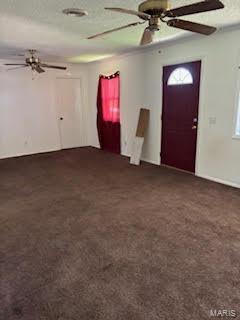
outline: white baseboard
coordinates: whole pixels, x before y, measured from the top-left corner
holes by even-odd
[[[229,181],[221,180],[223,179],[216,178],[206,175],[202,175],[196,174],[196,176],[204,179],[212,181],[218,183],[230,186],[236,188],[240,188],[240,184]]]
[[[240,184],[229,181],[224,180],[222,179],[216,178],[206,175],[201,175],[196,173],[196,176],[204,179],[212,181],[218,183],[222,184],[236,188],[240,188]],[[141,158],[142,161],[150,163],[156,165],[160,166],[160,165],[157,161],[146,158]],[[122,154],[123,156],[130,157],[130,155],[126,154]]]
[[[156,165],[160,166],[158,165],[160,165],[157,161],[150,159],[142,157],[141,160],[141,161],[149,163]],[[126,153],[121,153],[122,156],[126,157],[131,158],[131,155]]]
[[[5,155],[0,157],[0,161],[2,159],[8,159],[13,158],[24,157],[34,155],[49,153],[55,152],[59,151],[64,150],[59,147],[54,147],[56,148],[46,149],[45,149],[37,151],[28,152],[24,153],[25,152],[9,155]],[[77,147],[76,146],[76,150],[78,148],[90,147],[89,145],[85,145]],[[75,149],[75,148],[69,148],[71,149]],[[67,150],[69,149],[64,149]]]
[[[152,164],[155,165],[160,166],[160,163],[157,161],[146,158],[141,158],[141,161],[147,162]]]
[[[16,158],[29,156],[34,155],[48,153],[59,151],[62,150],[57,147],[55,148],[54,148],[43,150],[38,151],[24,152],[13,154],[5,155],[0,157],[0,159],[5,159]]]

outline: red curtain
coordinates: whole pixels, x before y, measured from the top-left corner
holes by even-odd
[[[121,150],[121,138],[120,115],[120,76],[119,71],[113,75],[109,76],[105,76],[101,75],[99,78],[98,94],[97,101],[97,108],[98,112],[97,119],[97,125],[100,145],[102,149],[108,151],[119,154]]]

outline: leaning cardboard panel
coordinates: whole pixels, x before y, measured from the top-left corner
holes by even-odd
[[[141,157],[143,144],[147,129],[149,124],[150,112],[148,109],[143,109],[143,107],[140,111],[139,119],[136,134],[136,136],[134,140],[132,154],[130,162],[131,164],[138,165],[140,164],[140,159]]]
[[[144,108],[140,109],[140,113],[139,118],[138,125],[136,133],[137,138],[138,137],[145,137],[145,134],[149,124],[149,120],[150,112],[148,109],[142,109]]]

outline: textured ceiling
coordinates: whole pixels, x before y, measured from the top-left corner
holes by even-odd
[[[137,48],[144,26],[140,26],[120,31],[96,40],[84,40],[90,35],[133,22],[138,21],[137,17],[106,11],[102,8],[106,6],[113,6],[134,9],[136,10],[140,1],[132,0],[23,0],[0,0],[0,59],[20,59],[17,55],[23,53],[26,48],[36,48],[44,58],[49,60],[62,61],[85,62],[92,61],[119,53],[126,52]],[[219,27],[223,27],[240,23],[240,7],[239,0],[222,0],[226,7],[222,10],[187,17],[188,20],[204,23]],[[173,40],[180,36],[184,36],[190,33],[163,26],[158,34],[158,41]],[[62,9],[71,7],[84,9],[88,11],[89,15],[82,18],[69,17],[62,14]],[[200,1],[198,0],[171,0],[171,7],[176,7]]]

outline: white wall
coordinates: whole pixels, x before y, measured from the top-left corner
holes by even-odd
[[[3,158],[28,154],[57,150],[61,149],[56,106],[56,77],[74,77],[81,78],[82,102],[81,106],[82,118],[82,123],[80,124],[81,146],[87,145],[85,110],[87,102],[87,84],[86,67],[73,66],[69,65],[67,71],[58,71],[48,70],[45,74],[37,75],[33,81],[30,69],[23,69],[7,72],[5,68],[1,68],[0,77],[0,158]],[[5,62],[1,60],[1,65]]]
[[[144,107],[151,108],[150,126],[144,148],[143,159],[156,164],[160,164],[162,89],[162,67],[165,65],[195,60],[201,58],[203,62],[202,74],[198,146],[197,159],[197,175],[234,185],[240,186],[240,140],[232,138],[233,133],[234,115],[236,108],[236,103],[238,68],[240,64],[240,46],[238,42],[240,31],[234,30],[208,37],[193,38],[170,45],[164,45],[136,53],[82,66],[67,66],[71,76],[66,73],[66,77],[81,77],[83,94],[82,101],[81,145],[99,146],[96,125],[96,103],[98,79],[99,74],[111,74],[118,70],[121,72],[121,112],[122,134],[122,152],[125,156],[130,154],[137,124],[139,108]],[[49,71],[32,81],[30,70],[17,70],[13,72],[0,71],[0,158],[57,150],[61,148],[57,121],[55,79],[59,76],[63,76],[62,72]],[[216,118],[216,125],[210,125],[210,118]]]
[[[199,130],[197,160],[197,175],[233,185],[240,185],[240,140],[233,139],[233,123],[236,100],[236,94],[240,47],[239,41],[240,31],[231,30],[209,37],[192,38],[170,45],[166,45],[143,52],[95,63],[89,64],[89,86],[90,90],[89,99],[89,128],[88,133],[90,145],[99,146],[96,128],[96,102],[98,78],[99,74],[111,74],[118,70],[121,74],[121,111],[122,133],[122,153],[126,155],[130,154],[138,116],[139,107],[150,107],[151,113],[150,126],[144,149],[143,159],[156,164],[160,164],[161,119],[162,99],[162,67],[165,65],[202,59],[203,63],[201,86],[201,95],[199,121]],[[216,125],[210,125],[210,118],[216,118]],[[157,52],[161,49],[161,55]]]

